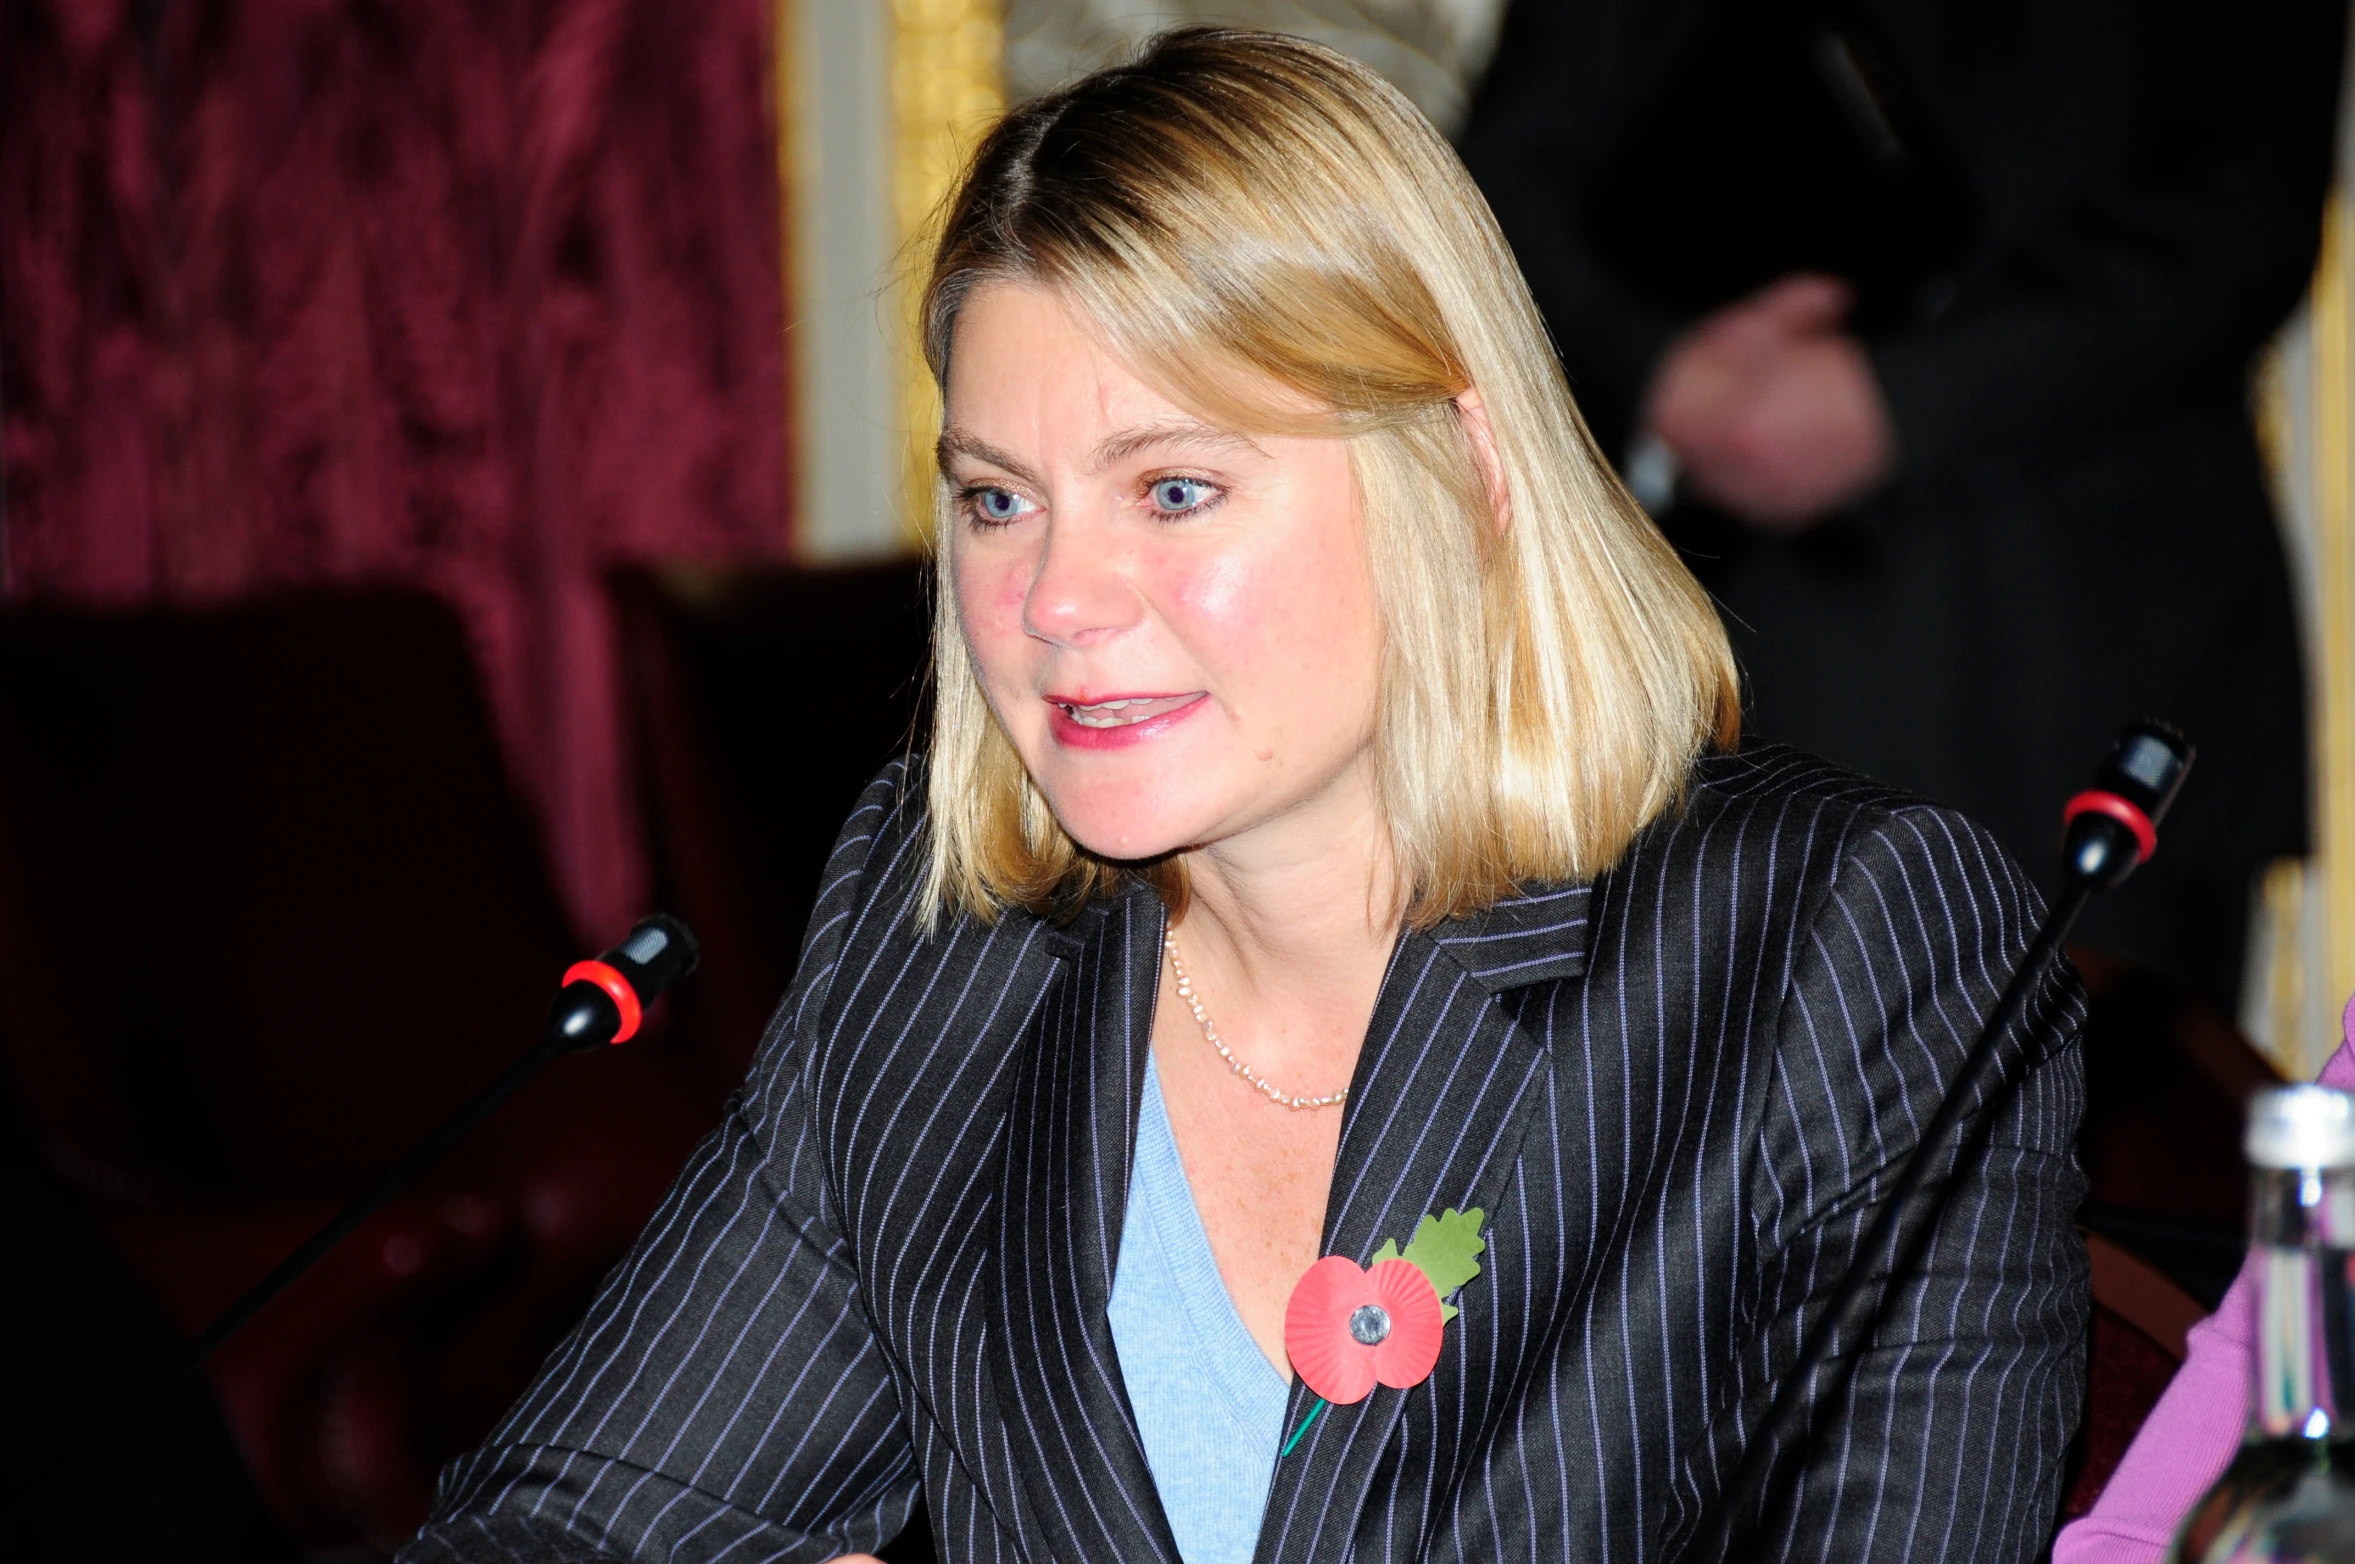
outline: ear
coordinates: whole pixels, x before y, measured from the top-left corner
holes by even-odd
[[[1482,397],[1476,386],[1468,386],[1452,398],[1459,420],[1481,470],[1497,529],[1500,534],[1508,530],[1511,524],[1511,496],[1492,425]]]

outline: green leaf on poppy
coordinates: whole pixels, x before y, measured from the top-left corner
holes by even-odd
[[[1479,1234],[1485,1214],[1477,1208],[1462,1213],[1450,1208],[1439,1217],[1423,1216],[1402,1256],[1423,1271],[1443,1300],[1481,1272],[1477,1257],[1487,1246]],[[1443,1316],[1451,1319],[1456,1311],[1443,1303]]]

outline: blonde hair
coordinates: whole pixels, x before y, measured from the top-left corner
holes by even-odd
[[[1739,733],[1739,684],[1723,629],[1702,590],[1600,457],[1575,408],[1521,275],[1483,199],[1452,151],[1398,90],[1326,47],[1277,35],[1191,28],[1155,39],[1134,62],[1099,72],[1013,111],[981,145],[951,207],[922,304],[927,359],[944,392],[958,309],[982,281],[1013,281],[1054,290],[1145,380],[1197,416],[1245,433],[1335,435],[1348,440],[1384,624],[1375,770],[1407,917],[1421,927],[1495,903],[1521,885],[1588,877],[1613,864],[1642,825],[1676,801],[1694,759]],[[1057,823],[984,697],[944,578],[936,618],[927,915],[1066,906],[1141,874],[1182,906],[1181,863],[1117,864],[1086,852]],[[1509,523],[1500,528],[1488,478],[1456,398],[1476,388],[1487,415]],[[941,537],[952,527],[945,482],[937,492]]]

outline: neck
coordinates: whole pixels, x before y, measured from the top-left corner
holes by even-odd
[[[1300,1001],[1370,992],[1388,959],[1399,926],[1401,901],[1387,841],[1369,779],[1342,786],[1242,836],[1194,851],[1187,857],[1191,898],[1180,935],[1189,964],[1217,972],[1233,1001],[1249,1003]]]

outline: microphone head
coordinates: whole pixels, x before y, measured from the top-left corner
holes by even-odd
[[[684,924],[665,913],[644,917],[618,945],[595,960],[576,963],[567,973],[549,1012],[548,1034],[565,1038],[567,1046],[585,1048],[625,1042],[636,1035],[645,1009],[667,988],[692,972],[699,958],[699,945]]]
[[[2121,796],[2139,808],[2154,827],[2162,821],[2180,790],[2196,755],[2196,749],[2172,727],[2155,721],[2137,721],[2123,728],[2098,772],[2094,787]]]
[[[635,991],[642,1006],[650,1003],[660,994],[693,971],[699,960],[699,945],[684,923],[665,913],[653,913],[640,920],[619,944],[599,958],[620,972]]]
[[[2119,885],[2157,849],[2157,827],[2179,793],[2197,752],[2174,728],[2160,722],[2140,721],[2126,725],[2099,768],[2093,786],[2070,799],[2064,809],[2063,868],[2069,877],[2103,890]]]

